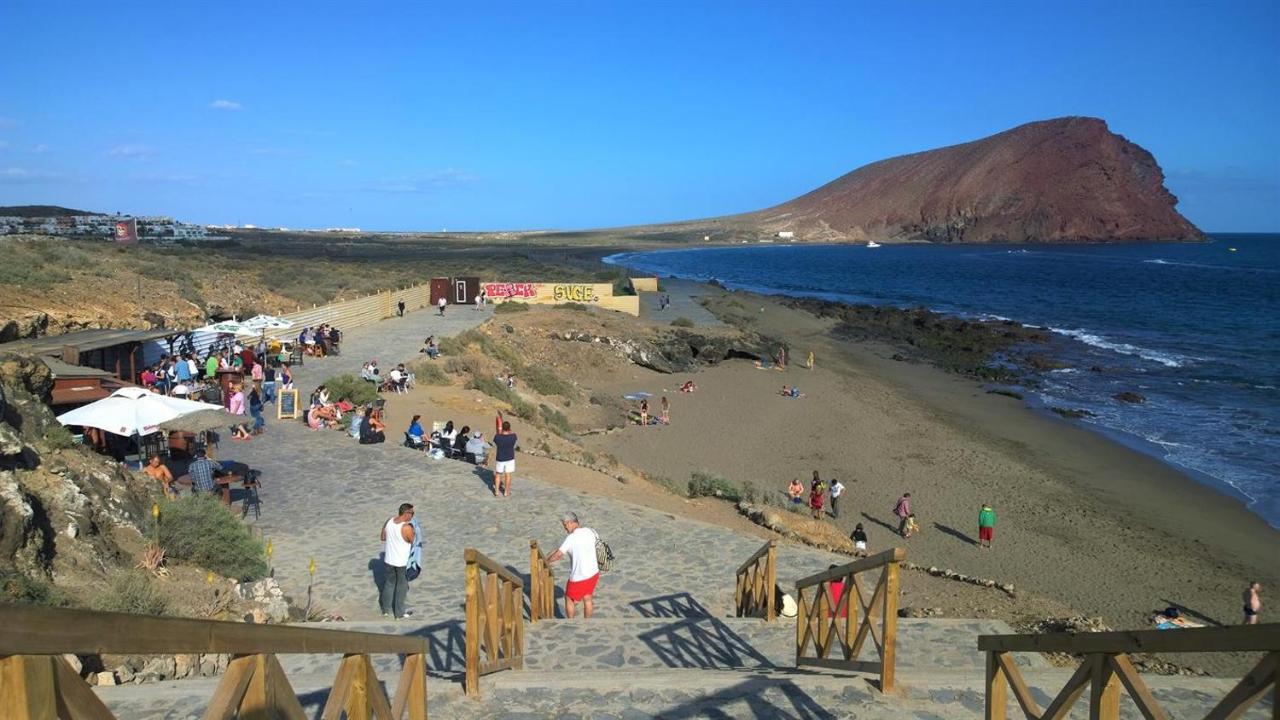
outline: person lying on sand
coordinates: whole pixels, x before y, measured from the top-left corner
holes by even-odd
[[[696,384],[691,380],[687,380],[680,388],[680,392],[685,393],[690,393],[694,392],[697,388]]]
[[[783,397],[797,398],[804,397],[804,394],[799,391],[798,387],[784,385],[780,393]]]

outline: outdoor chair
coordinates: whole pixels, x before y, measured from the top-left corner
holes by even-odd
[[[261,503],[259,493],[261,486],[260,476],[262,471],[256,470],[250,470],[247,474],[242,485],[244,493],[242,504],[242,519],[247,517],[251,508],[256,520],[260,519],[260,515]]]
[[[415,439],[411,434],[406,431],[404,434],[404,446],[411,449],[418,450],[427,450],[427,443],[419,439]]]

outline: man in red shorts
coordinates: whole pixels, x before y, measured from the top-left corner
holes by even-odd
[[[596,544],[598,537],[594,530],[581,526],[578,516],[572,512],[567,512],[562,517],[562,525],[567,535],[560,547],[547,558],[547,563],[555,563],[566,555],[570,557],[571,565],[570,575],[565,587],[565,616],[570,619],[574,617],[577,603],[582,602],[584,617],[589,618],[593,615],[593,593],[599,578],[599,570],[596,553]]]

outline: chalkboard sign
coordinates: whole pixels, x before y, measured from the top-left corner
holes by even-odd
[[[296,388],[295,389],[281,390],[277,399],[277,419],[296,419],[300,416],[299,403],[299,392]]]

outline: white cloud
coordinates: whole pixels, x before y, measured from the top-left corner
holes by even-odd
[[[41,170],[35,170],[17,167],[0,168],[0,183],[15,184],[25,184],[61,180],[64,176],[59,173]]]
[[[136,158],[150,157],[156,154],[155,148],[144,145],[119,145],[111,148],[107,151],[107,155],[113,157]]]
[[[230,111],[240,111],[244,109],[243,105],[240,103],[235,101],[224,99],[218,99],[213,101],[209,104],[209,108],[217,110]]]
[[[178,173],[160,173],[136,173],[129,176],[130,180],[138,182],[168,185],[180,185],[192,187],[202,185],[203,177],[194,174]]]
[[[42,154],[48,152],[51,148],[46,144],[40,143],[42,144],[37,144],[31,147],[29,150],[32,154]]]

